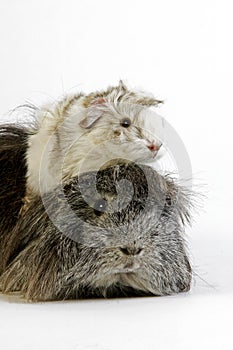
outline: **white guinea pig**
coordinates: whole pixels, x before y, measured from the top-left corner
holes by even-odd
[[[121,80],[118,86],[109,88],[103,91],[91,93],[87,95],[80,93],[67,96],[60,101],[35,110],[35,127],[28,139],[28,147],[26,156],[27,166],[27,192],[35,194],[45,193],[53,189],[63,180],[67,181],[71,178],[83,172],[98,170],[104,163],[116,158],[120,158],[145,163],[153,161],[157,155],[161,145],[161,139],[156,127],[156,116],[154,112],[154,122],[147,123],[147,115],[153,118],[150,107],[156,106],[161,102],[148,94],[128,89]]]

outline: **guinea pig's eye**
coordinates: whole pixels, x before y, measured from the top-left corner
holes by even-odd
[[[131,125],[131,120],[128,118],[123,118],[120,123],[121,126],[127,128]]]
[[[99,216],[103,214],[105,212],[107,205],[107,204],[106,200],[102,199],[98,199],[100,200],[97,200],[94,206],[94,211],[95,215]]]

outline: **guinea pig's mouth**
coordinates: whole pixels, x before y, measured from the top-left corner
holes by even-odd
[[[133,263],[126,263],[124,267],[122,268],[117,269],[115,272],[117,274],[121,274],[136,273],[140,268],[141,267],[139,263],[135,262],[131,262]]]

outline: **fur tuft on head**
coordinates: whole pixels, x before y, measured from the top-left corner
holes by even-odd
[[[105,90],[94,92],[85,96],[83,100],[83,105],[87,110],[86,116],[80,121],[79,125],[82,127],[87,129],[91,127],[94,123],[100,119],[103,114],[104,110],[115,108],[116,109],[121,106],[125,105],[132,106],[134,109],[136,106],[140,109],[147,107],[157,106],[159,104],[164,102],[154,98],[151,94],[139,91],[129,90],[125,84],[122,80],[120,80],[118,86],[110,87]]]

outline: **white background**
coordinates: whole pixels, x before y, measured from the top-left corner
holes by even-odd
[[[184,142],[192,161],[194,179],[207,196],[204,207],[188,233],[196,276],[191,292],[170,297],[111,300],[59,302],[39,304],[25,304],[4,296],[0,296],[0,346],[4,349],[97,349],[101,350],[114,349],[231,349],[233,345],[233,227],[233,195],[232,184],[233,162],[232,114],[233,92],[232,2],[223,0],[177,0],[111,1],[97,0],[43,0],[39,1],[25,0],[0,0],[0,112],[2,116],[10,109],[29,100],[37,104],[60,95],[72,89],[89,91],[104,88],[110,84],[116,84],[120,78],[125,79],[133,86],[137,86],[153,92],[157,97],[166,101],[159,111],[174,127]]]

